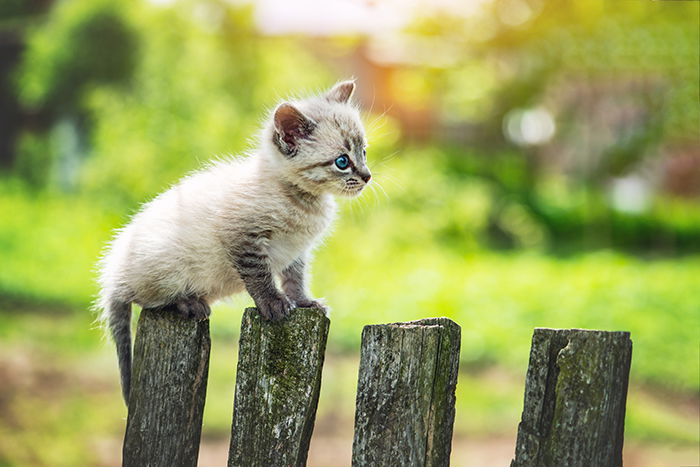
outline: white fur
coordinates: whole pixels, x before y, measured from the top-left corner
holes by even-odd
[[[293,103],[316,124],[313,140],[301,147],[295,157],[286,157],[272,142],[274,126],[271,120],[262,132],[259,148],[246,157],[216,162],[204,169],[188,176],[144,206],[114,238],[100,263],[99,281],[101,289],[98,305],[104,312],[102,317],[105,321],[111,305],[116,301],[124,303],[134,302],[144,307],[164,306],[183,296],[192,295],[204,298],[208,303],[244,290],[245,286],[232,264],[231,255],[239,251],[239,239],[252,228],[274,231],[266,247],[272,273],[278,274],[296,259],[308,255],[330,225],[335,215],[334,195],[358,194],[360,189],[349,193],[347,178],[331,166],[302,171],[302,168],[344,152],[342,134],[363,132],[357,109],[346,103],[336,102],[327,97],[317,97]],[[291,202],[289,196],[295,190],[312,195],[312,201],[306,205]],[[351,158],[358,167],[366,168],[361,148],[354,148]]]

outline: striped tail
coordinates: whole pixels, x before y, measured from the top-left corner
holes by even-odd
[[[121,378],[121,385],[123,397],[126,404],[128,407],[130,390],[131,372],[131,303],[112,300],[107,311],[109,327],[115,343],[116,347]]]

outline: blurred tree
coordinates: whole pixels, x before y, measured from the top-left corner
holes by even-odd
[[[12,168],[15,154],[15,145],[20,128],[27,117],[22,110],[12,79],[13,73],[20,61],[25,45],[25,32],[28,23],[46,11],[52,2],[51,0],[6,0],[0,4],[0,169],[6,170]]]
[[[79,186],[89,194],[111,205],[131,206],[165,187],[210,158],[236,154],[248,149],[266,109],[293,92],[317,89],[332,82],[329,72],[297,41],[281,37],[262,37],[255,31],[251,6],[233,7],[226,1],[193,1],[181,2],[173,6],[149,7],[142,4],[134,5],[129,15],[142,33],[141,58],[129,88],[101,87],[91,91],[87,103],[91,114],[98,116],[92,134],[93,156],[81,166]]]
[[[480,13],[461,18],[445,13],[419,18],[408,32],[440,46],[448,44],[455,56],[451,65],[439,67],[440,90],[436,95],[442,111],[443,126],[435,135],[451,140],[452,167],[455,177],[474,176],[489,180],[497,189],[489,220],[488,238],[499,246],[517,246],[507,215],[509,204],[524,206],[531,217],[548,230],[547,238],[561,245],[630,247],[634,249],[669,248],[679,251],[700,249],[700,225],[690,232],[667,224],[653,209],[667,194],[658,192],[661,169],[676,146],[700,148],[696,130],[700,127],[698,43],[698,4],[694,2],[628,2],[613,5],[601,0],[562,3],[538,0],[496,0],[485,3]],[[628,177],[636,177],[637,189],[625,192],[626,201],[614,194],[616,185]],[[551,194],[553,182],[564,187],[570,204],[565,206]]]
[[[446,223],[443,236],[452,240],[475,228],[487,243],[501,247],[542,246],[623,246],[642,248],[700,249],[700,227],[664,215],[666,192],[686,196],[696,193],[668,180],[680,173],[676,167],[697,168],[698,87],[697,46],[697,2],[629,2],[612,7],[603,0],[569,2],[565,5],[543,0],[493,0],[464,16],[445,9],[417,18],[413,25],[388,39],[335,37],[325,39],[260,36],[253,21],[253,5],[233,6],[227,0],[184,0],[169,2],[59,2],[38,26],[30,29],[17,84],[24,112],[34,116],[15,148],[20,156],[12,170],[38,188],[50,181],[65,189],[73,189],[116,206],[131,206],[200,164],[202,158],[244,150],[257,127],[261,110],[289,92],[312,90],[333,80],[328,63],[358,71],[373,84],[357,95],[363,103],[388,112],[404,132],[401,139],[409,144],[432,144],[448,157],[440,161],[458,184],[470,177],[486,181],[492,198],[482,227]]]
[[[47,145],[37,145],[30,142],[50,136],[28,136],[19,152],[29,160],[20,162],[18,169],[26,179],[43,182],[43,178],[36,173],[46,174],[45,165],[55,164],[58,182],[64,189],[74,186],[79,159],[85,157],[92,116],[88,112],[85,103],[86,93],[96,87],[108,85],[118,86],[128,84],[134,72],[138,60],[139,39],[123,13],[114,3],[100,1],[96,2],[58,2],[43,23],[29,35],[27,46],[18,75],[19,94],[26,111],[38,116],[39,124],[27,129],[43,133],[51,129],[57,144],[48,146],[53,154],[38,155],[31,150],[36,148],[45,154]]]

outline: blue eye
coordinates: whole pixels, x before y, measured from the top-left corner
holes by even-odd
[[[342,155],[335,159],[335,164],[338,168],[342,170],[346,169],[349,165],[349,159],[347,155]]]

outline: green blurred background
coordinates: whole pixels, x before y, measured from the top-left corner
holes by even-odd
[[[463,337],[453,465],[506,465],[513,453],[532,329],[537,326],[631,331],[634,344],[624,460],[630,466],[698,465],[700,304],[700,191],[699,2],[504,0],[335,0],[331,1],[233,0],[4,0],[0,5],[0,465],[118,465],[125,418],[112,346],[95,326],[90,304],[96,292],[94,265],[112,231],[127,222],[138,206],[211,158],[246,151],[264,113],[284,97],[322,90],[341,78],[357,77],[356,101],[362,106],[370,143],[368,158],[377,182],[360,199],[342,203],[342,217],[314,260],[313,292],[326,298],[334,311],[310,466],[349,464],[360,333],[362,325],[446,315],[461,324]],[[213,351],[200,465],[224,465],[232,406],[238,327],[247,296],[215,306],[212,319]]]

